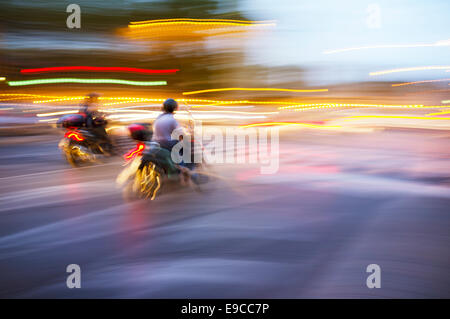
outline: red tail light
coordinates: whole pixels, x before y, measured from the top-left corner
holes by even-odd
[[[85,139],[78,133],[73,131],[69,131],[65,133],[64,137],[72,139],[76,141],[82,141]]]
[[[145,147],[145,144],[143,143],[138,143],[136,147],[125,154],[124,157],[126,160],[130,160],[142,154]]]

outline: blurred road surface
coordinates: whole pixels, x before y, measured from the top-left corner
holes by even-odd
[[[125,202],[113,181],[121,168],[119,159],[99,166],[74,169],[64,162],[57,148],[58,139],[52,136],[11,138],[1,137],[0,145],[0,297],[101,298],[105,297],[136,298],[352,298],[396,297],[407,298],[450,297],[450,166],[450,141],[448,133],[424,131],[392,131],[357,134],[318,133],[305,131],[281,136],[279,172],[273,175],[261,175],[254,165],[217,165],[213,171],[222,177],[211,182],[202,194],[184,188],[175,194],[163,194],[154,201]],[[80,264],[82,289],[66,288],[66,267],[70,264]],[[381,268],[381,289],[367,289],[366,266],[377,263]]]

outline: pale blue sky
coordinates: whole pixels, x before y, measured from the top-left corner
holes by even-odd
[[[442,71],[429,71],[400,73],[376,77],[369,77],[367,72],[392,68],[431,65],[450,65],[450,46],[420,48],[372,49],[328,55],[323,54],[323,50],[367,45],[390,44],[428,43],[450,39],[450,0],[347,0],[343,1],[323,0],[244,0],[240,6],[249,19],[277,19],[277,28],[262,38],[255,38],[249,45],[249,61],[274,65],[293,64],[311,68],[308,74],[312,83],[325,84],[340,82],[372,80],[418,80],[450,77],[450,73]],[[377,4],[380,9],[380,28],[370,28],[367,22],[369,4]]]

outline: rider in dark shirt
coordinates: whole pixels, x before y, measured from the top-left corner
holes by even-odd
[[[112,153],[112,144],[109,138],[105,129],[106,121],[103,114],[98,110],[99,100],[99,93],[91,93],[86,96],[84,101],[81,106],[79,113],[84,115],[85,119],[85,125],[87,129],[91,132],[98,141],[100,145],[104,146],[108,152]]]

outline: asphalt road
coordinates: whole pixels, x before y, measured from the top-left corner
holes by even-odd
[[[261,175],[256,165],[217,165],[212,168],[217,177],[201,194],[186,188],[163,194],[154,201],[125,202],[114,181],[122,166],[119,159],[94,167],[72,169],[64,162],[58,150],[56,137],[0,138],[0,297],[117,298],[252,298],[409,298],[450,297],[450,135],[444,132],[414,131],[389,131],[359,134],[302,132],[281,137],[278,174]],[[66,266],[77,263],[81,268],[81,289],[69,289],[66,285]],[[366,285],[366,266],[377,263],[381,268],[381,288],[368,289]]]

